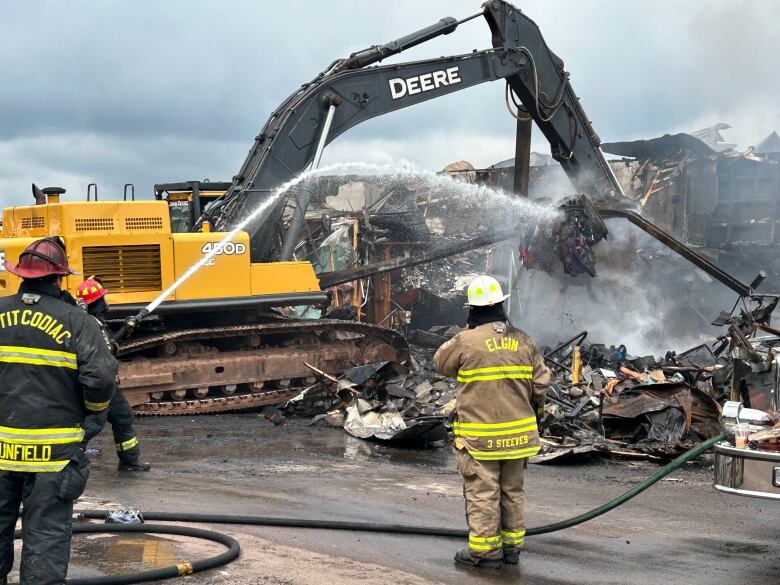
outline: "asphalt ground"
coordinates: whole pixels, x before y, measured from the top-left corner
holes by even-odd
[[[242,544],[242,557],[226,567],[186,578],[187,584],[392,584],[396,585],[498,583],[521,585],[607,584],[766,585],[780,582],[780,505],[774,502],[725,496],[712,489],[711,464],[699,461],[684,468],[620,508],[586,524],[561,532],[529,538],[519,565],[497,571],[460,569],[451,562],[454,552],[466,544],[457,539],[303,529],[290,529],[223,525],[210,527],[232,535]],[[310,427],[307,420],[286,420],[277,427],[256,414],[145,418],[136,421],[144,458],[155,466],[151,472],[130,474],[117,472],[110,431],[104,431],[93,444],[102,451],[94,457],[89,484],[76,508],[105,508],[130,507],[150,511],[215,513],[381,522],[463,528],[465,524],[461,483],[450,448],[403,449],[356,439],[339,429]],[[657,464],[598,460],[576,465],[531,465],[526,478],[526,512],[529,526],[548,524],[591,509],[619,495],[654,472]],[[70,576],[90,576],[156,568],[218,553],[222,546],[184,538],[91,535],[74,537]]]

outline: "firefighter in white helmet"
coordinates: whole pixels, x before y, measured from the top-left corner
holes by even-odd
[[[503,303],[509,295],[505,295],[498,281],[488,276],[479,276],[470,283],[467,293],[469,310],[468,328],[441,346],[433,358],[439,374],[457,379],[459,384],[456,400],[457,417],[453,423],[458,470],[463,475],[469,536],[468,547],[456,553],[455,563],[498,569],[504,564],[517,564],[525,536],[523,480],[528,458],[536,454],[540,447],[537,419],[543,414],[546,391],[551,377],[541,354],[529,337],[510,323],[504,311]]]

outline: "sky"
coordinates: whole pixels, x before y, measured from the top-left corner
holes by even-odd
[[[199,179],[228,180],[238,171],[256,134],[279,103],[337,57],[408,34],[445,16],[464,17],[480,10],[478,0],[432,0],[281,2],[238,0],[100,0],[3,0],[0,39],[0,201],[4,205],[31,204],[30,184],[65,186],[68,198],[84,198],[88,183],[98,183],[100,199],[121,198],[122,184],[134,183],[138,197],[151,197],[154,183]],[[528,0],[515,3],[538,24],[549,46],[564,60],[573,87],[603,141],[630,140],[699,129],[723,121],[733,126],[724,138],[746,148],[780,127],[780,77],[776,60],[780,52],[780,2],[769,0],[645,0]],[[452,161],[467,160],[479,168],[513,156],[514,122],[504,107],[503,82],[494,82],[375,119],[340,136],[326,150],[322,164],[357,161],[386,164],[408,161],[421,168],[438,170]],[[461,26],[455,33],[424,44],[387,61],[391,63],[461,53],[490,47],[490,34],[481,17]],[[550,152],[544,138],[536,131],[533,150]]]

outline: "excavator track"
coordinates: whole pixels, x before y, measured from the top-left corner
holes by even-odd
[[[190,415],[237,411],[284,403],[317,380],[314,373],[305,363],[335,376],[353,366],[380,361],[406,361],[409,356],[408,343],[399,333],[372,324],[333,320],[281,320],[263,323],[173,330],[135,338],[120,344],[117,354],[119,361],[119,386],[138,415]]]
[[[303,389],[297,388],[286,392],[265,392],[245,394],[228,397],[219,397],[193,400],[148,402],[134,407],[134,412],[139,415],[154,416],[167,416],[207,414],[233,412],[271,405],[276,405],[285,402],[299,393]]]

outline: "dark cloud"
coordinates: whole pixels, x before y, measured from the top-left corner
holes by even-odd
[[[0,50],[4,56],[0,89],[0,195],[5,203],[27,202],[30,180],[45,184],[59,183],[80,195],[93,180],[107,193],[120,193],[122,183],[133,182],[148,195],[154,182],[195,178],[228,179],[237,171],[253,138],[272,110],[292,91],[338,57],[376,43],[386,42],[449,15],[461,17],[479,10],[479,1],[315,2],[306,3],[202,0],[157,2],[149,0],[96,2],[88,0],[23,2],[6,2],[0,26]],[[648,137],[671,131],[691,130],[723,120],[735,126],[728,138],[747,146],[780,126],[780,82],[773,59],[780,53],[780,40],[773,29],[780,20],[780,3],[764,0],[713,3],[702,0],[631,3],[615,0],[526,0],[521,8],[537,21],[551,48],[564,59],[574,87],[603,139],[614,140]],[[503,106],[503,87],[497,82],[373,120],[336,140],[324,161],[359,159],[384,162],[405,158],[423,167],[438,168],[453,160],[468,159],[481,166],[511,156],[513,123]],[[478,18],[452,34],[407,52],[403,61],[486,48],[491,44],[486,26]],[[536,148],[547,151],[543,138],[536,136]]]

